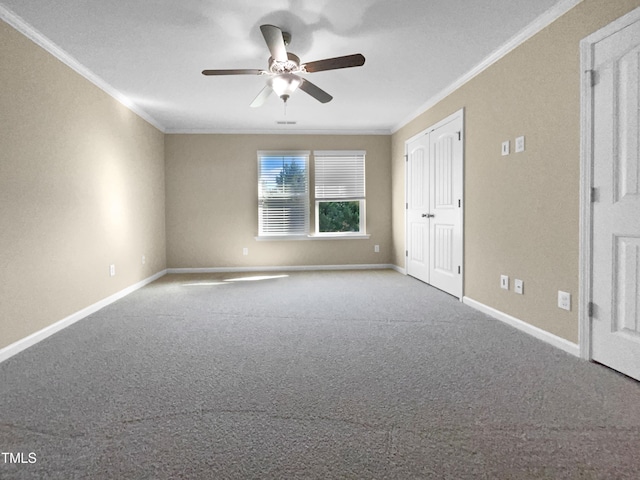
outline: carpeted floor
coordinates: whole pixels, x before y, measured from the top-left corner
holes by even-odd
[[[389,270],[263,274],[269,278],[246,279],[254,274],[168,275],[0,364],[0,460],[0,479],[170,479],[408,479],[427,478],[476,479],[640,478],[640,384],[603,367],[584,362],[482,314],[416,280]],[[25,463],[13,463],[18,452]]]

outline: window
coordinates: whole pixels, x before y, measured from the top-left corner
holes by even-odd
[[[260,151],[258,155],[258,192],[259,236],[278,236],[307,235],[309,230],[309,167],[309,152],[274,152]]]
[[[313,156],[315,181],[315,233],[310,231],[310,219],[311,215],[309,195],[310,169],[310,151],[258,151],[258,205],[259,229],[258,238],[291,239],[345,237],[360,238],[367,237],[365,226],[365,151],[315,151]]]
[[[316,234],[323,235],[345,235],[356,233],[365,234],[365,151],[314,151],[315,171],[315,206]]]

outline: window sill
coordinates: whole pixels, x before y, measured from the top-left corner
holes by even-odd
[[[337,233],[335,234],[319,234],[297,235],[282,235],[260,236],[256,236],[254,240],[261,241],[296,241],[319,240],[346,240],[369,239],[371,235],[370,234],[352,233],[343,233],[341,234]]]

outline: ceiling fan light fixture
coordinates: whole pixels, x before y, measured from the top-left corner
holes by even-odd
[[[268,83],[273,90],[285,103],[289,97],[302,83],[302,79],[294,74],[286,73],[284,74],[276,75],[270,78]]]

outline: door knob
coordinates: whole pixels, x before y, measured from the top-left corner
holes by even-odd
[[[425,218],[432,218],[436,216],[433,214],[422,214],[422,217]]]

